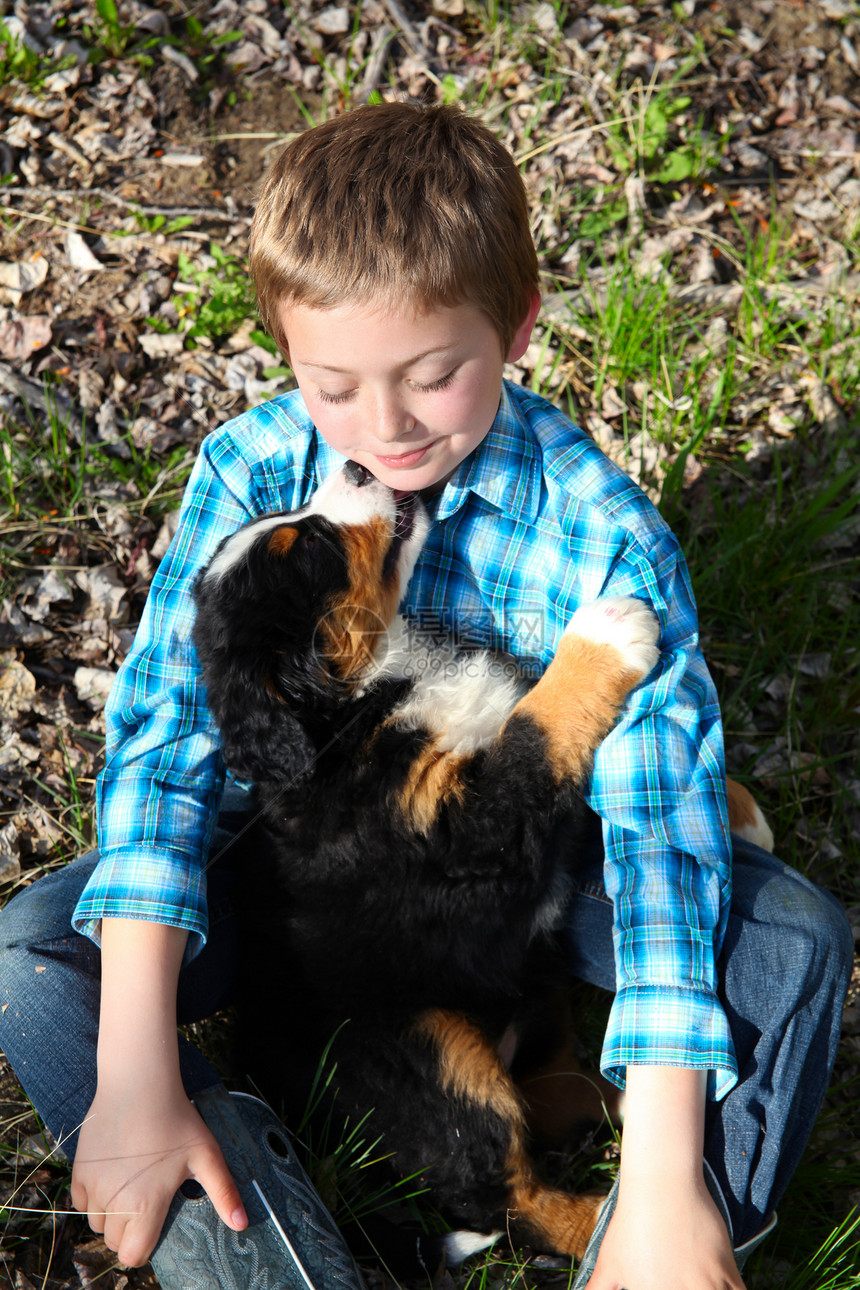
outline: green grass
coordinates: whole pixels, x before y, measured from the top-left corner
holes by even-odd
[[[74,64],[74,57],[58,59],[35,51],[0,18],[0,86],[26,87],[41,92],[45,78]]]
[[[777,759],[761,794],[776,826],[777,850],[783,859],[805,872],[816,852],[815,834],[850,844],[852,803],[842,787],[852,776],[860,720],[856,711],[860,693],[856,648],[860,633],[854,557],[846,543],[855,532],[860,464],[835,469],[840,444],[828,444],[819,456],[811,441],[799,439],[775,458],[772,479],[753,488],[739,465],[728,482],[708,487],[709,519],[672,509],[688,559],[705,639],[705,649],[720,690],[730,765],[733,742],[757,749],[745,769],[773,748]],[[820,871],[852,904],[858,897],[857,877],[825,863]],[[799,820],[804,820],[811,837],[798,834]]]
[[[84,499],[88,483],[104,474],[104,457],[97,449],[88,456],[86,434],[77,443],[68,423],[54,405],[48,412],[46,425],[34,417],[31,427],[16,426],[5,417],[0,424],[0,497],[9,517],[14,520],[29,519],[40,512],[75,514]]]
[[[816,1155],[814,1139],[780,1208],[778,1227],[773,1237],[750,1260],[747,1284],[759,1290],[857,1290],[860,1285],[860,1212],[855,1208],[848,1211],[828,1200],[834,1181],[833,1150]],[[860,1170],[855,1163],[838,1169],[838,1181],[846,1190],[860,1186]]]
[[[99,485],[134,483],[152,514],[158,516],[177,503],[192,465],[187,449],[173,449],[164,460],[147,449],[139,449],[129,434],[121,438],[117,446],[99,443],[84,421],[79,436],[52,397],[53,387],[46,381],[48,412],[27,409],[27,422],[20,424],[0,414],[0,504],[8,520],[28,524],[49,522],[57,518],[79,519],[91,513],[94,493]]]
[[[254,292],[244,263],[212,241],[207,257],[196,263],[186,252],[180,252],[178,259],[179,280],[175,282],[173,299],[183,325],[186,341],[192,343],[202,336],[210,340],[221,340],[235,332],[247,318],[255,318]],[[161,319],[151,317],[148,322],[157,329],[168,329]],[[274,350],[273,342],[265,338],[269,346]]]

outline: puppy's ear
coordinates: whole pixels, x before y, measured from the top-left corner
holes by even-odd
[[[240,608],[222,595],[217,583],[202,578],[195,589],[197,612],[194,630],[194,641],[207,691],[207,701],[219,728],[225,765],[238,777],[258,782],[274,779],[287,782],[304,778],[312,768],[315,748],[278,693],[272,677],[271,625],[261,613],[254,614],[248,604]]]
[[[301,780],[311,773],[315,752],[312,743],[300,724],[271,690],[240,674],[234,667],[213,687],[208,688],[209,702],[220,729],[222,754],[226,765],[234,775],[259,783],[275,779],[284,783]]]

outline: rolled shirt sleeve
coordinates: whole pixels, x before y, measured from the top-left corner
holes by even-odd
[[[177,532],[156,573],[132,649],[119,670],[106,705],[106,766],[96,787],[100,859],[74,911],[73,927],[98,942],[102,917],[140,918],[181,927],[189,931],[188,958],[199,952],[208,930],[205,869],[225,776],[216,727],[208,707],[192,639],[194,581],[222,539],[259,513],[297,508],[316,487],[316,445],[307,415],[294,396],[248,413],[204,441],[184,495]]]
[[[596,752],[588,801],[604,822],[606,890],[613,902],[617,987],[600,1064],[607,1077],[622,1085],[627,1064],[694,1066],[712,1072],[710,1092],[722,1098],[736,1081],[736,1061],[727,1019],[717,997],[716,958],[723,939],[730,898],[731,853],[726,811],[722,728],[714,688],[698,646],[696,614],[683,557],[668,530],[646,549],[633,541],[613,569],[603,594],[646,596],[661,621],[661,660],[651,677],[631,694],[621,720]]]

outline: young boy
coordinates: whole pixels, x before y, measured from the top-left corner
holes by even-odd
[[[229,919],[221,920],[219,842],[212,839],[225,775],[190,640],[193,580],[222,537],[261,512],[296,508],[348,457],[396,489],[423,490],[434,524],[403,603],[407,613],[513,653],[530,669],[544,668],[576,606],[602,595],[634,595],[650,603],[661,622],[662,660],[596,756],[588,803],[603,823],[580,873],[568,916],[571,971],[616,991],[601,1067],[627,1093],[619,1181],[577,1283],[601,1290],[704,1290],[743,1285],[737,1266],[766,1229],[806,1141],[832,1068],[852,949],[846,920],[832,898],[751,844],[735,839],[733,889],[718,705],[698,647],[694,605],[678,545],[643,495],[556,408],[503,378],[503,362],[523,356],[539,308],[538,273],[523,185],[510,157],[488,131],[454,108],[392,104],[365,108],[312,129],[288,146],[267,176],[252,230],[251,263],[262,317],[295,370],[299,389],[224,425],[204,442],[189,485],[177,535],[156,576],[135,645],[118,677],[107,709],[109,758],[98,795],[100,852],[31,887],[5,913],[0,1042],[52,1132],[75,1145],[72,1199],[126,1264],[143,1262],[157,1241],[171,1198],[186,1178],[198,1179],[226,1226],[241,1233],[247,1216],[218,1144],[188,1099],[218,1078],[195,1050],[176,1043],[176,1015],[187,1018],[218,1007],[229,991]]]

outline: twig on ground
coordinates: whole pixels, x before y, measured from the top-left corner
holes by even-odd
[[[371,38],[371,50],[368,62],[357,98],[358,103],[366,103],[377,88],[381,79],[390,45],[396,33],[388,24],[383,24],[375,30]]]
[[[397,0],[384,0],[384,4],[394,22],[408,42],[420,56],[429,62],[431,54],[424,42]]]
[[[73,201],[78,204],[93,197],[133,213],[138,212],[148,215],[163,215],[169,217],[190,216],[233,223],[250,222],[250,217],[209,206],[167,206],[142,204],[132,199],[121,197],[103,188],[77,189],[59,189],[40,185],[24,188],[5,188],[4,198],[19,198],[29,196],[49,198],[59,201]],[[247,137],[264,137],[279,138],[277,134],[262,136],[242,136]]]

